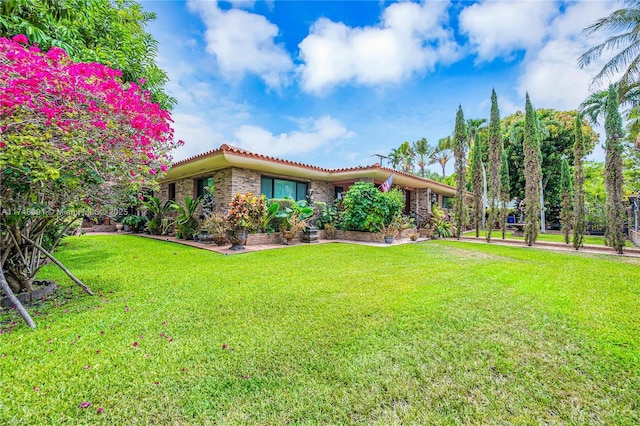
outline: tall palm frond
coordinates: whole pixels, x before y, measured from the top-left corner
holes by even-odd
[[[607,17],[600,19],[583,30],[587,36],[598,32],[609,32],[618,33],[608,38],[603,42],[589,49],[578,58],[578,65],[582,68],[588,66],[598,59],[606,52],[617,52],[603,67],[593,79],[592,84],[602,83],[606,77],[612,77],[623,70],[623,75],[619,81],[622,89],[632,86],[640,77],[640,0],[627,0],[623,2],[627,7],[613,12]],[[623,97],[627,97],[625,92]]]

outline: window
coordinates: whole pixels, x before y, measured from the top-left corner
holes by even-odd
[[[453,198],[451,197],[447,197],[443,196],[442,199],[442,208],[447,209],[448,209],[452,208],[453,204]]]
[[[261,193],[265,195],[268,198],[285,198],[290,196],[296,200],[301,200],[305,199],[307,192],[308,184],[303,182],[299,182],[282,179],[267,177],[263,176],[261,179]]]
[[[169,183],[168,186],[168,200],[175,201],[176,193],[176,184],[174,183]]]
[[[336,199],[340,200],[343,198],[344,188],[340,186],[336,186],[334,192],[334,199]]]
[[[213,189],[214,185],[214,181],[213,177],[207,177],[205,178],[201,178],[196,180],[196,197],[204,196],[205,192],[205,187],[208,187],[210,192]]]

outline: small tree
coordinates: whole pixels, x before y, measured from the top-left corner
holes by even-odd
[[[573,208],[572,204],[573,192],[572,180],[567,159],[563,157],[562,161],[560,187],[561,203],[561,210],[560,215],[561,227],[564,237],[565,243],[570,244],[570,236],[573,217]]]
[[[471,175],[473,196],[472,203],[472,217],[475,229],[476,237],[479,237],[479,232],[482,221],[482,217],[484,213],[482,200],[483,190],[482,161],[482,147],[477,133],[477,129],[473,128],[471,131],[471,137],[472,149],[470,157],[470,171]]]
[[[582,130],[582,119],[579,113],[575,121],[574,165],[573,186],[574,190],[573,211],[573,246],[577,251],[583,244],[583,240],[586,229],[585,188],[584,190],[585,176],[583,162],[583,158],[585,154],[585,149],[584,136]]]
[[[488,196],[489,216],[486,234],[487,242],[490,242],[492,229],[498,217],[501,188],[500,179],[501,178],[500,171],[502,163],[502,154],[503,148],[500,124],[500,115],[495,90],[492,90],[491,101],[491,111],[489,127],[489,150],[488,173],[489,177],[488,182]]]
[[[526,223],[524,231],[525,242],[530,246],[536,241],[540,226],[540,214],[541,208],[540,204],[541,182],[541,163],[540,142],[537,130],[535,110],[531,104],[528,93],[526,95],[525,124],[523,144],[524,156],[525,182],[525,207]]]
[[[606,139],[605,178],[606,200],[606,220],[605,242],[621,254],[625,243],[624,229],[625,212],[623,204],[623,198],[622,147],[622,141],[624,137],[621,117],[618,108],[618,96],[614,85],[610,85],[607,103],[605,122]]]
[[[466,163],[467,137],[463,112],[460,105],[456,115],[456,122],[453,141],[453,146],[455,161],[456,185],[456,195],[454,201],[454,219],[456,227],[455,234],[456,238],[460,237],[467,223],[467,212],[465,206]]]
[[[156,176],[166,170],[170,160],[170,151],[177,146],[173,139],[170,114],[151,101],[151,94],[143,91],[134,83],[122,83],[120,72],[99,64],[74,63],[62,49],[52,48],[44,55],[36,46],[26,47],[28,40],[23,34],[11,40],[0,38],[0,210],[0,283],[4,292],[10,297],[14,291],[31,290],[33,281],[46,257],[59,265],[86,291],[91,292],[51,255],[64,232],[80,214],[108,214],[112,207],[127,200],[145,188],[153,187]]]
[[[510,191],[509,169],[508,164],[508,155],[504,149],[502,152],[502,159],[500,171],[500,182],[501,186],[500,197],[502,202],[501,211],[501,221],[502,239],[505,239],[507,221],[508,213],[508,205],[511,200]]]

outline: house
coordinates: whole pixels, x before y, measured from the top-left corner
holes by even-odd
[[[313,190],[313,197],[315,201],[331,203],[356,182],[369,182],[380,185],[394,172],[393,186],[404,189],[406,201],[405,214],[416,213],[425,216],[431,212],[431,207],[436,204],[440,207],[448,209],[455,194],[455,188],[430,179],[423,178],[381,166],[377,163],[369,166],[335,169],[328,169],[251,152],[225,144],[218,148],[174,163],[161,180],[159,197],[162,202],[170,199],[182,204],[187,196],[194,197],[203,195],[206,187],[213,188],[215,210],[227,208],[233,196],[237,193],[251,192],[264,195],[268,198],[284,198],[289,195],[298,200],[305,198],[309,190]]]

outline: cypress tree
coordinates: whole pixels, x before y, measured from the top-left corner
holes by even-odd
[[[462,233],[466,223],[466,215],[464,199],[466,178],[465,179],[466,166],[465,162],[466,158],[466,132],[463,112],[460,105],[456,115],[456,121],[453,142],[454,157],[455,161],[456,185],[456,196],[454,202],[454,219],[456,227],[455,234],[458,239]]]
[[[541,159],[540,142],[536,124],[536,114],[535,110],[531,104],[528,93],[526,95],[525,124],[523,145],[524,155],[525,187],[525,209],[526,223],[524,231],[525,242],[530,246],[536,241],[540,227],[541,205],[540,207]]]
[[[605,242],[618,252],[622,253],[625,241],[624,226],[625,212],[622,199],[623,193],[622,154],[622,142],[624,135],[621,116],[618,109],[618,96],[614,85],[610,85],[607,99],[605,123],[606,140],[605,145],[606,154],[605,161],[606,218]]]
[[[510,193],[510,184],[508,162],[508,157],[506,151],[502,149],[502,159],[500,171],[500,182],[501,186],[500,197],[502,202],[501,211],[501,221],[502,239],[505,239],[507,221],[508,211],[508,205],[511,200]]]
[[[572,204],[573,192],[571,176],[567,159],[563,157],[561,165],[560,191],[561,201],[561,208],[560,215],[561,227],[564,237],[565,243],[570,244],[570,237],[573,215],[573,208]]]
[[[473,196],[472,207],[472,211],[473,221],[476,233],[476,237],[479,237],[479,232],[482,220],[483,210],[483,205],[482,201],[483,189],[482,164],[482,147],[477,133],[477,129],[474,127],[471,132],[471,138],[473,143],[473,147],[470,158],[470,171],[471,175]]]
[[[586,221],[585,198],[584,188],[585,176],[583,164],[583,158],[585,154],[585,147],[584,136],[582,132],[582,119],[579,113],[576,117],[575,130],[574,157],[574,172],[573,176],[574,188],[574,198],[573,203],[574,207],[573,214],[573,246],[577,251],[583,244],[583,240],[586,229]]]
[[[502,152],[503,148],[501,131],[500,126],[500,117],[496,92],[492,89],[491,102],[491,109],[489,127],[489,148],[488,169],[488,198],[489,216],[486,233],[487,242],[490,242],[492,229],[498,218],[501,188],[500,181],[500,172],[502,161]]]

